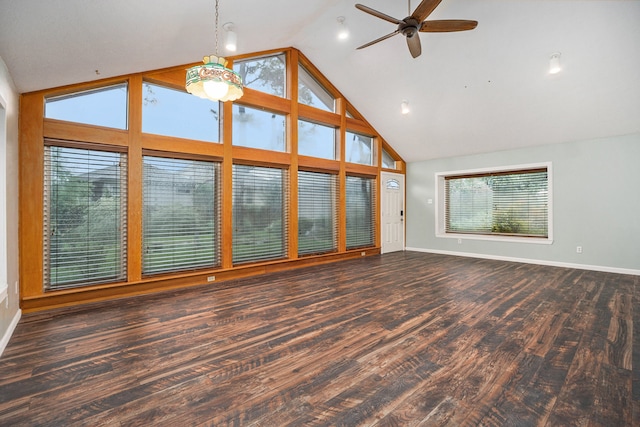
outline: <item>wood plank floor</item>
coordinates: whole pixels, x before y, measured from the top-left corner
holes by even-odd
[[[640,277],[420,253],[405,252],[388,254],[172,292],[23,316],[0,361],[0,426],[202,426],[640,426]]]

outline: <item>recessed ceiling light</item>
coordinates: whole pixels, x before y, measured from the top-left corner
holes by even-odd
[[[550,60],[550,64],[549,73],[552,74],[556,74],[560,72],[562,68],[561,69],[560,60],[560,54],[561,53],[557,52],[551,55]]]
[[[345,40],[349,38],[349,30],[346,24],[345,23],[345,17],[340,15],[337,19],[338,24],[338,28],[337,37],[340,40]]]
[[[225,38],[225,49],[229,52],[235,52],[237,49],[237,35],[234,29],[234,25],[232,22],[228,22],[223,25],[223,29],[224,29],[226,33]]]
[[[401,103],[401,113],[404,115],[406,115],[410,113],[410,109],[408,101],[404,100]]]

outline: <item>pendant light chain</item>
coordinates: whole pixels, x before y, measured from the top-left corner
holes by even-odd
[[[219,36],[218,32],[219,16],[219,0],[215,0],[215,54],[203,57],[203,65],[193,66],[187,70],[185,87],[188,92],[201,98],[219,102],[233,101],[243,96],[243,87],[242,77],[232,69],[227,68],[228,61],[224,58],[218,56]]]
[[[216,0],[215,3],[215,55],[218,56],[218,30],[219,10],[219,0]]]

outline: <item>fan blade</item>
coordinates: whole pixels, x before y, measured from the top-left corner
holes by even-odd
[[[421,53],[421,44],[420,39],[418,33],[416,33],[411,37],[406,37],[408,46],[411,54],[413,58],[417,58]]]
[[[397,19],[378,11],[361,4],[356,4],[355,7],[360,10],[370,14],[379,18],[395,24],[398,25],[403,21]]]
[[[471,30],[476,28],[478,23],[477,21],[469,20],[431,20],[431,21],[423,21],[419,32],[450,32]]]
[[[397,30],[393,32],[363,45],[357,48],[358,49],[360,49],[368,47],[374,44],[389,38],[397,34],[399,34],[399,30]]]
[[[421,22],[425,20],[441,2],[443,0],[423,0],[416,8],[412,14],[411,17],[415,19],[419,22]]]

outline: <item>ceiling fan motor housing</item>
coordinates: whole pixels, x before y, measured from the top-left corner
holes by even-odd
[[[398,31],[406,37],[410,38],[417,34],[421,26],[421,22],[411,17],[406,17],[398,26]]]

